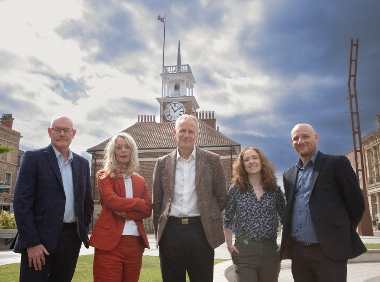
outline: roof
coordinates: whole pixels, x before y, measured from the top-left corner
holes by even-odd
[[[363,142],[371,138],[372,137],[379,136],[380,132],[380,128],[378,128],[373,131],[369,133],[363,137],[362,138],[362,142]]]
[[[123,131],[131,135],[135,141],[139,150],[148,149],[176,148],[176,142],[173,134],[175,123],[173,122],[162,123],[150,122],[136,122],[135,124]],[[219,147],[240,146],[240,143],[232,140],[221,133],[212,127],[200,120],[199,122],[200,128],[200,134],[196,143],[198,147]],[[91,148],[87,149],[87,152],[103,151],[111,137],[110,138]]]

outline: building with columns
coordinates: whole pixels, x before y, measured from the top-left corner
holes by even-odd
[[[138,149],[138,155],[140,167],[139,174],[142,175],[147,183],[150,195],[152,196],[152,191],[153,173],[157,158],[165,155],[176,149],[176,142],[174,136],[174,128],[176,119],[184,114],[194,115],[198,118],[200,125],[200,132],[196,145],[201,148],[219,154],[225,171],[227,183],[226,188],[227,190],[232,178],[232,166],[241,150],[241,145],[237,142],[224,135],[220,132],[216,122],[215,113],[212,111],[198,111],[199,106],[193,92],[195,81],[191,68],[188,64],[181,64],[180,45],[178,45],[178,49],[177,64],[172,66],[164,66],[162,74],[162,90],[161,97],[156,99],[159,103],[160,115],[157,122],[155,115],[138,115],[136,123],[126,128],[123,132],[127,132],[135,139]],[[105,147],[110,138],[86,150],[92,155],[92,184],[94,188],[94,199],[99,201],[99,195],[97,190],[96,173],[102,167],[102,163]],[[152,218],[144,221],[145,227],[148,232],[153,232]],[[95,208],[94,216],[94,220],[96,220],[100,212],[101,207],[97,204]]]
[[[379,214],[379,220],[380,218],[380,115],[376,115],[377,123],[377,129],[371,132],[362,138],[362,147],[364,155],[363,157],[364,161],[364,168],[363,170],[365,173],[366,186],[368,197],[369,208],[371,216],[371,220],[374,222],[376,219],[376,215]],[[354,152],[352,151],[346,155],[355,170]],[[360,186],[363,187],[363,179],[361,175],[359,175]],[[359,158],[358,163],[359,168],[362,169],[362,165]]]

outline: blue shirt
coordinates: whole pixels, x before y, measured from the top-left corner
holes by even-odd
[[[73,182],[71,162],[72,162],[73,158],[72,152],[69,149],[69,156],[66,162],[64,162],[64,158],[62,154],[53,146],[57,159],[60,170],[66,198],[65,205],[65,209],[63,222],[68,223],[72,222],[76,222],[76,216],[74,202],[74,193]]]
[[[292,217],[291,230],[291,236],[296,240],[302,242],[317,243],[319,242],[314,229],[309,207],[309,200],[311,195],[312,189],[311,185],[315,160],[318,152],[318,150],[303,168],[301,158],[297,164],[298,172],[294,198],[294,204]]]

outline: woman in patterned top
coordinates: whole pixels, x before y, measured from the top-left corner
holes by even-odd
[[[236,282],[255,281],[269,282],[278,281],[281,262],[279,252],[279,248],[276,241],[279,224],[279,220],[282,222],[285,206],[285,198],[279,186],[278,188],[274,170],[274,166],[257,147],[246,147],[239,155],[233,166],[233,175],[232,184],[228,192],[227,205],[223,221],[225,238],[227,246],[235,266]],[[233,224],[236,239],[234,246],[232,243],[232,232]]]

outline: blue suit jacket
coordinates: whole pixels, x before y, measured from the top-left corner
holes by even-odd
[[[66,199],[59,167],[57,159],[51,144],[45,148],[25,152],[15,187],[13,206],[18,230],[18,234],[14,241],[14,252],[20,252],[26,251],[26,248],[42,244],[50,254],[55,251],[62,228]],[[92,189],[90,181],[90,170],[88,161],[84,158],[74,153],[73,152],[72,168],[74,195],[75,206],[77,217],[78,233],[82,241],[87,248],[89,240],[88,233],[94,207],[92,196]]]
[[[345,260],[354,258],[367,251],[356,230],[365,209],[365,204],[363,195],[357,179],[349,161],[345,156],[335,155],[329,155],[318,152],[313,169],[311,188],[311,195],[309,201],[309,207],[314,228],[321,247],[328,257],[334,260]],[[290,241],[292,213],[293,213],[295,189],[298,169],[295,165],[284,172],[283,179],[287,205],[285,210],[284,223],[281,246],[281,258],[289,258],[287,248]]]

